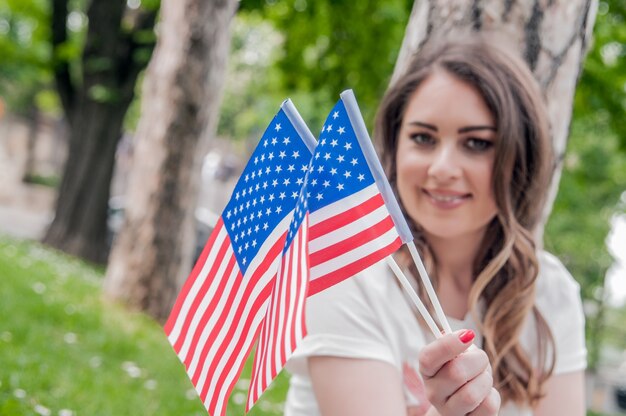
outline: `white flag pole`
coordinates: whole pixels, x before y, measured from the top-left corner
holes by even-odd
[[[386,259],[388,265],[392,270],[414,303],[435,337],[439,339],[442,335],[438,327],[419,297],[417,295],[414,289],[410,284],[408,280],[392,256],[387,256]]]
[[[452,332],[451,328],[444,313],[433,287],[419,254],[413,241],[407,243],[413,260],[417,267],[421,280],[425,287],[430,300],[434,307],[438,319],[443,327],[446,334],[448,334]]]

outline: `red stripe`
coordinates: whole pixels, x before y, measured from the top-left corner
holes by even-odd
[[[322,276],[315,279],[310,282],[308,296],[311,296],[332,286],[358,273],[368,267],[376,263],[397,250],[402,244],[400,237],[397,237],[392,243],[353,262]]]
[[[394,227],[394,223],[390,216],[388,216],[370,227],[365,229],[350,237],[344,239],[332,245],[326,247],[310,254],[310,262],[313,267],[344,254],[352,250],[378,238]]]
[[[206,309],[202,313],[201,317],[193,333],[187,335],[183,338],[178,339],[183,340],[191,338],[191,342],[187,353],[183,362],[188,369],[198,346],[198,342],[210,319],[217,314],[224,313],[224,311],[217,311],[218,302],[223,298],[224,288],[228,280],[221,275],[218,288]],[[235,281],[228,294],[229,298],[225,305],[232,299],[241,285],[242,280],[240,271],[238,271]],[[232,255],[229,260],[224,276],[230,276],[236,263],[236,258]],[[206,295],[206,289],[199,292],[197,300],[198,304]],[[190,316],[199,314],[196,304],[190,312]],[[180,352],[181,347],[175,348],[176,352]]]
[[[226,377],[231,373],[232,368],[241,368],[241,361],[246,361],[247,356],[245,354],[240,362],[236,362],[237,357],[245,345],[245,337],[241,335],[238,339],[232,352],[229,353],[229,358],[224,367],[217,381],[215,383],[215,368],[226,349],[227,345],[223,344],[207,372],[207,376],[211,378],[210,382],[205,384],[200,395],[205,402],[208,390],[212,383],[218,387],[216,394],[212,397],[208,409],[215,409],[216,403],[219,396],[220,388],[224,386]],[[271,293],[272,281],[270,281],[262,290],[256,299],[251,310],[258,311],[262,305],[267,299]],[[252,340],[256,339],[261,326],[259,324],[256,328],[252,328],[252,321],[255,317],[255,313],[250,313],[247,317],[243,328],[253,329],[254,336]],[[233,325],[226,338],[232,340],[235,325]],[[232,390],[228,390],[223,398],[226,403]],[[235,373],[235,381],[240,375],[240,373]],[[247,351],[251,348],[252,342]]]
[[[240,322],[243,311],[250,300],[250,295],[260,279],[271,263],[280,253],[284,244],[284,234],[274,244],[263,261],[245,284],[245,290],[238,305],[233,305],[236,291],[231,291],[226,305],[234,306],[238,307],[232,320],[234,324],[230,326],[224,340],[225,343],[232,337],[238,323]],[[201,358],[196,370],[191,378],[194,385],[198,384],[198,379],[210,348],[221,331],[228,316],[229,309],[225,308],[221,313],[218,321],[212,330],[201,353]],[[226,345],[223,343],[215,356],[211,358],[213,362],[211,368],[220,360]],[[244,278],[238,273],[237,282],[241,282]],[[252,316],[257,309],[251,309]],[[244,326],[243,335],[248,327]],[[253,305],[257,304],[256,299]],[[262,298],[262,303],[266,300]],[[217,298],[224,296],[218,295]],[[189,365],[186,361],[187,368]]]
[[[369,199],[360,204],[320,222],[315,224],[312,224],[309,230],[309,241],[312,241],[352,222],[357,218],[364,216],[380,207],[384,205],[384,201],[380,193],[378,193]]]
[[[212,250],[218,250],[214,263],[204,279],[201,286],[195,294],[191,294],[191,296],[195,296],[187,315],[181,317],[184,321],[179,335],[173,345],[173,347],[176,352],[180,352],[181,349],[184,342],[189,336],[188,332],[192,321],[202,300],[213,283],[216,277],[220,279],[219,286],[222,287],[226,284],[226,279],[222,279],[221,275],[217,277],[217,273],[220,267],[227,261],[227,268],[231,263],[234,256],[226,257],[228,250],[231,246],[228,234],[220,247],[214,246]]]
[[[173,328],[180,312],[182,306],[188,294],[199,274],[207,258],[220,231],[224,224],[222,218],[220,217],[215,227],[205,245],[200,256],[192,270],[191,274],[187,279],[178,295],[177,299],[175,303],[164,327],[165,333],[169,336],[171,331]]]

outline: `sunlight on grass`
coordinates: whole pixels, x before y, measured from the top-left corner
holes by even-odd
[[[128,312],[119,306],[107,303],[101,299],[101,284],[103,272],[72,258],[55,252],[35,243],[19,241],[0,236],[0,344],[0,415],[52,415],[65,416],[88,415],[207,415],[205,410],[159,325],[143,314]],[[249,415],[281,415],[288,379],[281,375]],[[245,370],[233,393],[228,409],[228,415],[243,415],[252,360],[248,360]]]

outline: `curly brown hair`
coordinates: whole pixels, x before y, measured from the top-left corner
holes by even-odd
[[[444,71],[476,87],[495,118],[497,134],[492,182],[498,213],[489,224],[473,266],[474,280],[469,295],[469,307],[484,336],[483,347],[490,359],[496,387],[504,400],[535,405],[542,396],[543,387],[554,368],[554,341],[550,330],[534,303],[538,263],[533,232],[540,219],[554,165],[546,107],[538,85],[524,61],[499,45],[476,35],[463,38],[433,41],[414,55],[406,70],[388,89],[378,110],[374,135],[380,150],[382,162],[392,186],[396,190],[396,152],[399,132],[407,103],[419,85],[435,71]],[[532,360],[520,344],[519,337],[524,324],[531,313],[536,321],[538,357]],[[418,224],[412,223],[415,240],[436,286],[437,282],[436,261]],[[414,268],[409,261],[404,261],[408,269]],[[484,309],[478,310],[481,298]]]

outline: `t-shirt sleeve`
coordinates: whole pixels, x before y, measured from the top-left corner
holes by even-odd
[[[294,352],[287,365],[287,369],[293,373],[306,372],[306,358],[313,356],[330,356],[381,360],[396,365],[387,337],[384,318],[378,315],[376,305],[384,302],[384,288],[376,289],[376,267],[361,274],[346,280],[307,299],[306,312],[307,334]]]
[[[541,264],[541,277],[537,287],[537,306],[550,327],[555,342],[556,358],[554,373],[556,375],[585,369],[587,364],[587,352],[585,344],[585,321],[580,294],[580,286],[557,258],[545,252]]]

